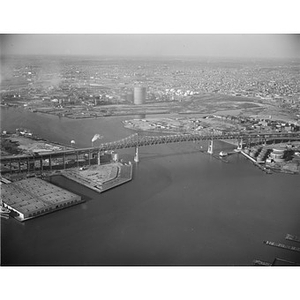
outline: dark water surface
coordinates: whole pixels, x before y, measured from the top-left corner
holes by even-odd
[[[2,265],[251,265],[254,258],[271,262],[277,257],[300,263],[300,253],[270,247],[263,244],[264,239],[300,247],[298,243],[284,240],[287,233],[300,236],[300,177],[295,175],[277,174],[268,175],[259,170],[243,157],[237,154],[229,156],[229,163],[224,163],[198,151],[200,146],[207,147],[207,142],[202,144],[189,142],[140,148],[140,163],[134,166],[134,177],[132,181],[102,194],[97,193],[60,177],[53,178],[56,184],[83,195],[87,201],[79,205],[21,223],[13,219],[1,220],[1,255]],[[91,139],[96,132],[104,135],[103,141],[115,140],[131,135],[131,131],[123,128],[120,121],[127,118],[102,118],[91,120],[71,120],[27,112],[20,109],[2,109],[1,120],[1,130],[13,130],[17,127],[25,127],[44,138],[66,144],[73,138],[78,146],[89,146]],[[120,150],[122,159],[133,161],[134,149]],[[216,151],[232,148],[227,144],[220,142],[216,144]]]

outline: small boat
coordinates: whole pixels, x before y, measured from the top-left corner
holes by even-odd
[[[0,216],[2,217],[0,218],[9,219],[9,215],[7,214],[1,214]]]
[[[222,150],[219,154],[219,156],[224,157],[228,155],[228,153],[223,151]]]
[[[10,213],[10,210],[2,206],[0,206],[0,212],[1,214]]]

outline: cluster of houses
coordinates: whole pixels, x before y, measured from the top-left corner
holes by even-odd
[[[290,122],[279,120],[273,120],[270,115],[268,118],[245,117],[244,117],[225,115],[212,115],[210,116],[205,117],[208,118],[212,118],[221,119],[221,120],[230,122],[235,124],[239,124],[243,126],[245,130],[249,130],[258,129],[268,130],[280,132],[295,132],[300,131],[300,125],[296,122]]]

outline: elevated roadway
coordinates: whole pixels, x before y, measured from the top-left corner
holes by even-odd
[[[88,163],[90,164],[92,159],[96,159],[100,157],[100,152],[129,148],[135,148],[160,144],[177,143],[193,141],[231,140],[238,140],[238,145],[242,145],[243,142],[255,141],[261,141],[262,143],[268,140],[276,139],[287,140],[300,140],[300,133],[296,132],[292,133],[280,133],[276,132],[260,133],[232,132],[224,134],[219,133],[203,134],[199,133],[183,134],[178,134],[155,136],[147,136],[135,134],[120,140],[101,144],[97,147],[79,148],[69,150],[65,150],[29,155],[18,155],[1,157],[1,165],[10,164],[8,168],[11,173],[14,168],[21,171],[22,167],[22,164],[27,164],[24,168],[28,171],[35,171],[36,161],[40,161],[40,165],[37,169],[42,171],[44,162],[47,159],[47,168],[52,170],[51,159],[61,159],[61,163],[64,167],[69,156],[75,160],[75,165],[80,166],[80,160],[85,161],[87,156]],[[12,168],[12,162],[17,163],[18,167]],[[1,174],[3,171],[1,167]]]

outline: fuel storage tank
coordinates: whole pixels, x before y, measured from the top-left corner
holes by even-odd
[[[139,105],[144,104],[146,101],[146,87],[142,86],[138,86],[134,87],[134,104]]]

